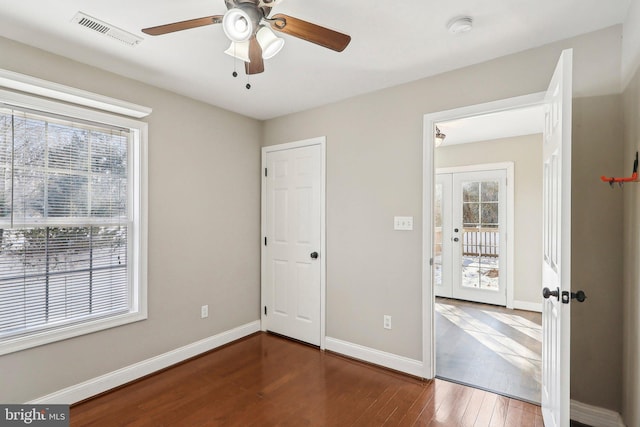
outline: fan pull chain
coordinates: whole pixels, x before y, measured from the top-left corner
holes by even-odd
[[[234,62],[233,60],[234,68],[234,72],[233,70],[232,75],[235,79],[238,75],[237,70],[237,64],[238,60],[236,54],[236,46],[235,42],[233,46],[234,48]],[[247,82],[246,86],[245,86],[247,90],[251,89],[250,78],[250,77],[247,73]]]
[[[232,74],[232,75],[235,79],[238,75],[237,71],[236,70],[237,61],[236,52],[236,46],[237,45],[233,44],[234,52],[234,57],[233,62],[234,66],[234,70]]]

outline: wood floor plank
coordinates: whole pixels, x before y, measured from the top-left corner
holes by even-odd
[[[474,389],[472,393],[471,397],[467,406],[465,409],[464,414],[461,420],[460,425],[464,427],[471,427],[475,426],[478,416],[480,413],[485,397],[488,393],[478,389]]]
[[[378,414],[389,401],[389,400],[393,398],[397,392],[396,388],[391,386],[387,386],[377,399],[374,400],[369,407],[364,410],[360,416],[353,425],[356,427],[365,427],[373,425],[377,418]]]
[[[534,414],[525,410],[522,410],[522,414],[521,423],[522,427],[535,427],[536,423],[536,414]]]
[[[452,409],[449,413],[449,422],[445,423],[448,425],[458,425],[463,417],[466,409],[475,390],[469,387],[459,385],[460,389],[460,393],[456,402],[451,405]]]
[[[491,419],[498,399],[498,395],[488,392],[484,392],[483,401],[476,418],[474,425],[474,427],[486,427],[490,425]]]
[[[402,419],[406,417],[409,412],[414,405],[414,403],[422,401],[423,397],[422,396],[425,391],[431,387],[427,384],[412,384],[410,385],[402,386],[395,400],[393,402],[393,410],[390,408],[386,409],[389,414],[382,425],[385,426],[395,426],[399,425]]]
[[[422,381],[268,334],[260,333],[85,402],[71,407],[70,426],[127,426],[131,427],[186,426],[260,426],[329,426],[460,426],[542,426],[539,407],[441,380]]]
[[[496,402],[492,416],[489,425],[491,427],[501,427],[505,426],[506,417],[509,404],[509,398],[502,396],[498,396]]]
[[[422,391],[408,409],[405,414],[401,417],[396,425],[404,427],[412,426],[415,424],[427,407],[432,406],[434,401],[434,390],[435,388],[433,379]],[[391,420],[388,420],[386,424],[390,426],[395,424],[391,424]],[[435,412],[432,408],[431,413]]]
[[[455,390],[451,398],[443,402],[438,409],[434,418],[430,424],[432,426],[455,426],[459,425],[460,421],[469,402],[474,389],[464,386],[458,384],[454,384]]]
[[[507,410],[504,426],[523,426],[523,410],[520,408],[512,405],[510,401]]]
[[[511,399],[510,402],[510,406],[512,406],[520,409],[524,411],[525,412],[534,414],[540,412],[536,410],[537,407],[535,406],[519,400]]]
[[[444,403],[455,398],[456,384],[440,380],[434,380],[433,385],[434,392],[433,393],[433,397],[429,403],[425,406],[414,424],[416,426],[429,426],[433,421],[440,406]]]

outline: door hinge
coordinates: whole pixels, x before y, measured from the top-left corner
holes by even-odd
[[[267,246],[267,238],[265,235],[264,240],[264,245]]]
[[[430,258],[429,263],[430,266],[433,266],[434,264],[434,259],[432,258]]]
[[[267,177],[268,176],[268,172],[266,167],[264,170],[265,175],[263,176]]]
[[[267,315],[267,306],[264,306],[264,315]]]

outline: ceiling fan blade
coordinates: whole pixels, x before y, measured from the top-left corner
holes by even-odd
[[[277,14],[268,19],[272,29],[285,33],[319,45],[338,52],[342,52],[352,40],[350,36],[306,21],[283,14]]]
[[[264,72],[264,63],[262,55],[262,49],[255,35],[250,39],[249,52],[249,56],[250,62],[245,62],[245,71],[247,75],[258,74]]]
[[[224,15],[215,15],[213,16],[205,17],[187,20],[153,27],[142,29],[141,31],[147,34],[155,36],[188,29],[209,25],[221,23]]]

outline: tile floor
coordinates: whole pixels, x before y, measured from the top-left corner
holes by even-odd
[[[541,328],[541,314],[537,313],[443,298],[436,298],[436,375],[441,378],[473,386],[507,396],[538,404],[540,403],[541,354],[542,339]]]

